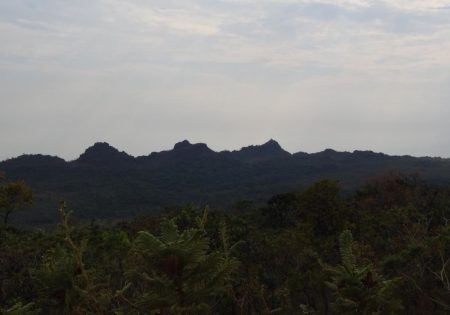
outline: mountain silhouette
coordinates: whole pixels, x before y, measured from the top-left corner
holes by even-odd
[[[74,162],[85,164],[89,164],[99,166],[103,166],[111,164],[129,162],[133,160],[133,157],[124,152],[121,152],[117,149],[111,146],[105,142],[98,142],[86,149],[84,153],[80,155],[78,159]]]
[[[283,149],[275,140],[272,139],[267,142],[261,145],[253,145],[245,147],[238,151],[233,151],[229,153],[231,157],[248,162],[254,162],[268,160],[272,159],[283,158],[291,156],[291,154]]]
[[[172,149],[138,157],[134,157],[104,142],[97,142],[73,161],[66,161],[58,157],[38,154],[21,156],[0,162],[0,170],[6,173],[9,178],[25,180],[33,189],[35,197],[34,208],[20,218],[31,224],[45,224],[57,220],[56,208],[63,197],[80,218],[125,218],[139,214],[155,212],[169,205],[192,203],[227,209],[240,200],[248,199],[263,201],[275,194],[290,191],[298,191],[318,180],[325,179],[338,180],[343,190],[352,190],[369,178],[392,170],[407,173],[420,173],[423,179],[434,185],[450,185],[450,160],[441,158],[394,156],[368,151],[340,152],[330,149],[315,153],[298,152],[291,154],[285,150],[273,139],[261,145],[250,145],[239,150],[216,152],[203,143],[191,143],[187,140],[176,143]]]

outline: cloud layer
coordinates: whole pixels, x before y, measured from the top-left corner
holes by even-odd
[[[135,155],[163,149],[184,138],[209,143],[215,150],[230,149],[275,138],[290,151],[317,151],[329,147],[340,150],[369,149],[395,154],[432,155],[450,156],[450,0],[403,0],[381,1],[357,0],[316,1],[266,0],[190,0],[186,1],[100,0],[60,1],[0,0],[0,95],[1,99],[0,132],[0,159],[31,152],[57,154],[70,159],[96,140],[107,141]]]

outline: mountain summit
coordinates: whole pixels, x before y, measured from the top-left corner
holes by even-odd
[[[193,146],[188,140],[184,140],[175,144],[173,150],[180,150],[189,148]]]
[[[173,151],[179,152],[182,151],[187,151],[206,152],[210,153],[214,152],[204,143],[199,143],[191,144],[188,140],[184,140],[184,141],[179,142],[174,145]]]
[[[278,142],[272,139],[271,139],[259,147],[264,151],[264,152],[278,154],[282,153],[280,154],[286,155],[286,153],[290,155],[290,153],[289,153],[282,148]]]
[[[97,142],[92,146],[85,150],[75,162],[84,164],[101,165],[107,164],[125,162],[130,161],[134,158],[122,151],[122,152],[105,142]]]
[[[90,147],[76,160],[68,162],[56,157],[36,155],[26,155],[0,162],[0,170],[14,180],[25,180],[33,189],[36,197],[35,210],[27,213],[28,222],[47,222],[57,220],[57,214],[54,210],[63,197],[82,218],[123,218],[132,213],[150,213],[169,205],[182,205],[190,202],[228,208],[237,201],[244,199],[260,201],[274,194],[289,191],[296,191],[318,180],[326,178],[339,181],[343,188],[347,190],[354,189],[368,178],[393,170],[409,173],[420,172],[423,179],[432,184],[450,185],[450,159],[428,158],[419,158],[404,156],[391,156],[367,151],[339,152],[330,149],[316,153],[301,153],[291,154],[283,149],[276,141],[272,139],[263,144],[248,146],[236,151],[215,152],[203,143],[191,143],[186,140],[178,142],[172,149],[134,158],[104,142],[99,142]]]
[[[258,161],[288,157],[292,155],[282,148],[277,141],[271,139],[265,143],[261,145],[253,145],[244,147],[240,150],[231,152],[232,155],[240,159],[248,161]]]

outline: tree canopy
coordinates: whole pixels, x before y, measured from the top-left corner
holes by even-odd
[[[7,225],[10,215],[15,211],[24,209],[31,206],[32,202],[32,192],[30,187],[23,181],[11,181],[6,178],[5,174],[0,172],[0,218],[2,218],[4,225]]]

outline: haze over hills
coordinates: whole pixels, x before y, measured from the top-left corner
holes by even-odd
[[[274,194],[290,191],[297,191],[321,179],[339,180],[344,190],[351,190],[369,178],[390,171],[399,171],[407,173],[417,172],[430,184],[443,185],[450,184],[450,159],[403,156],[391,156],[370,151],[338,152],[331,149],[311,154],[300,152],[291,154],[283,149],[274,139],[260,145],[253,145],[234,151],[215,152],[202,143],[193,144],[185,140],[178,143],[170,150],[152,153],[145,156],[134,157],[104,142],[99,142],[90,147],[75,160],[67,161],[57,157],[44,155],[24,155],[0,162],[0,169],[13,179],[22,179],[31,185],[35,193],[35,203],[33,211],[29,211],[20,218],[29,224],[46,224],[55,220],[59,200],[63,197],[79,216],[86,219],[97,218],[124,218],[144,213],[155,212],[166,206],[189,203],[224,208],[229,208],[241,200],[265,201]]]

